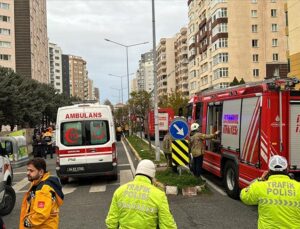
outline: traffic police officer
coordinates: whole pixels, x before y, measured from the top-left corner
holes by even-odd
[[[170,212],[167,198],[164,192],[152,185],[152,181],[155,176],[155,166],[153,162],[147,159],[140,161],[136,170],[136,174],[134,180],[128,183],[123,185],[116,190],[113,196],[112,202],[106,219],[106,224],[108,229],[127,228],[149,229],[149,228],[172,229],[177,228],[176,224],[172,215]]]
[[[300,228],[300,183],[290,178],[287,174],[287,168],[288,164],[286,159],[278,155],[270,157],[269,164],[269,171],[260,178],[251,183],[249,187],[242,189],[240,197],[243,202],[248,205],[258,205],[258,228],[287,228],[291,229],[296,228]]]

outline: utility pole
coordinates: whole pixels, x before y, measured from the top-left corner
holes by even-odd
[[[159,136],[158,117],[158,105],[157,86],[157,77],[156,58],[156,37],[155,18],[155,4],[154,0],[152,0],[152,21],[153,41],[153,67],[154,87],[154,115],[155,135],[155,159],[156,161],[160,161],[160,151]]]

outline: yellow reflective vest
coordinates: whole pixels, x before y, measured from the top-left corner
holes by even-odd
[[[269,228],[292,229],[300,228],[300,183],[290,178],[286,175],[272,175],[266,181],[262,181],[256,180],[246,188],[241,191],[240,197],[243,202],[248,205],[258,205],[258,228],[261,229]]]
[[[173,229],[177,228],[176,224],[170,212],[167,198],[164,192],[152,185],[150,180],[147,176],[137,175],[133,181],[123,185],[116,190],[113,196],[112,202],[106,219],[106,224],[108,229],[150,229],[159,227],[161,229]]]

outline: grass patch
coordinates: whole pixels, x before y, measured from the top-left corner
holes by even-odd
[[[132,136],[127,137],[127,139],[133,147],[137,152],[142,159],[148,159],[154,161],[155,161],[155,150],[151,148],[150,150],[149,148],[149,144],[144,142],[143,140],[138,137],[134,135],[130,135]],[[164,155],[161,154],[160,157],[160,163],[166,163],[166,159],[165,159]]]
[[[156,172],[156,179],[165,185],[176,186],[180,189],[187,187],[202,185],[203,184],[203,180],[200,178],[195,177],[195,176],[190,173],[186,171],[182,171],[181,175],[178,174],[174,172],[170,169],[166,169],[166,170]]]
[[[178,174],[173,172],[172,169],[168,168],[166,169],[158,169],[156,173],[156,180],[165,185],[176,186],[177,186],[179,190],[186,187],[191,187],[201,185],[204,183],[202,179],[196,177],[192,174],[187,171],[182,171],[181,175]],[[149,144],[145,142],[141,139],[138,137],[134,135],[127,137],[127,139],[142,159],[148,159],[154,161],[156,164],[155,157],[155,150],[151,148],[150,150],[149,148]],[[164,155],[161,154],[159,163],[166,163],[166,159],[165,159]],[[209,189],[206,187],[203,193],[209,193]]]

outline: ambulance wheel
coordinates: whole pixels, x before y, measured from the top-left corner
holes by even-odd
[[[115,181],[118,179],[118,173],[116,173],[112,175],[111,178],[114,182]]]
[[[69,183],[68,182],[69,178],[64,176],[65,177],[59,176],[60,181],[62,185]]]
[[[3,198],[3,206],[1,203],[0,215],[3,216],[8,215],[13,209],[15,205],[16,199],[16,194],[13,188],[9,185],[5,185],[5,192]]]
[[[229,196],[234,199],[239,199],[239,192],[238,177],[238,173],[237,168],[233,161],[227,161],[225,165],[223,180],[224,186],[226,191],[228,195]]]

